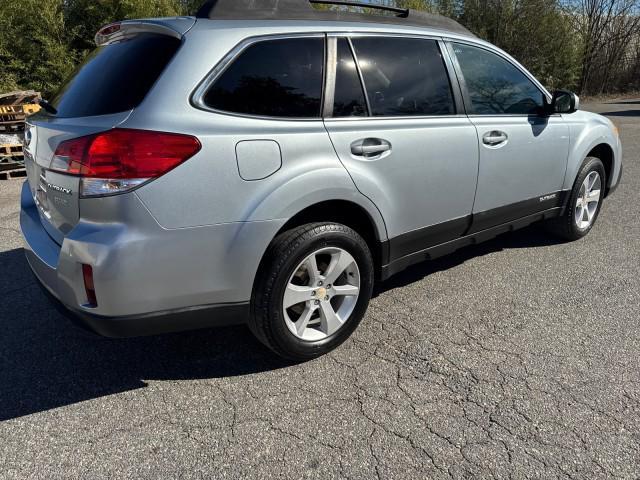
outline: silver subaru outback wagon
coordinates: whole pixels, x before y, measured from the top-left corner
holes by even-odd
[[[28,177],[21,194],[21,226],[30,267],[55,302],[96,333],[116,338],[246,322],[258,338],[277,353],[292,360],[310,359],[337,347],[353,332],[365,314],[374,285],[409,266],[542,220],[552,232],[571,241],[585,236],[594,225],[604,198],[616,188],[621,178],[621,146],[616,128],[604,117],[578,110],[578,98],[568,91],[549,92],[513,58],[447,18],[398,9],[378,14],[314,10],[307,0],[211,0],[193,17],[124,21],[106,26],[96,34],[97,47],[39,115],[30,119],[25,144]]]

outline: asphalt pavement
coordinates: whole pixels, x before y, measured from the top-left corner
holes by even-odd
[[[0,181],[0,478],[343,478],[347,479],[532,478],[549,479],[640,478],[640,99],[584,106],[607,115],[621,128],[626,168],[620,189],[606,200],[596,226],[587,238],[574,243],[561,243],[534,227],[503,236],[482,245],[470,247],[442,259],[414,267],[383,284],[360,328],[344,346],[323,358],[296,366],[278,360],[242,327],[124,340],[101,339],[77,329],[53,310],[35,283],[24,258],[18,224],[19,180]]]

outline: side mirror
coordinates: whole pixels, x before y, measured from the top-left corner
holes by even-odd
[[[557,90],[553,92],[550,108],[551,113],[569,114],[579,110],[579,97],[575,93],[564,90]]]

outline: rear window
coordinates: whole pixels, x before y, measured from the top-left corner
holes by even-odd
[[[248,47],[223,73],[204,97],[205,104],[212,108],[227,112],[251,115],[275,117],[316,118],[320,116],[322,91],[324,58],[324,38],[291,38],[258,42]]]
[[[433,40],[409,38],[367,37],[369,38],[354,38],[353,43],[366,88],[373,116],[411,116],[448,115],[456,113],[451,87],[445,65],[437,43]]]
[[[165,35],[143,34],[122,42],[97,48],[86,59],[69,78],[53,99],[52,104],[58,110],[57,117],[78,117],[111,114],[131,110],[140,104],[180,46],[180,40]]]

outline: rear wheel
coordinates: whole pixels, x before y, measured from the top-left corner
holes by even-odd
[[[567,206],[563,215],[547,222],[547,226],[551,232],[567,240],[577,240],[587,235],[595,223],[601,208],[606,178],[604,166],[599,158],[593,157],[587,157],[584,162],[577,177],[569,198]]]
[[[281,356],[294,360],[308,360],[329,352],[347,339],[359,324],[367,308],[373,288],[373,263],[370,251],[365,241],[352,229],[343,225],[330,223],[315,223],[301,226],[279,235],[269,248],[257,279],[253,295],[250,328],[263,343]]]

